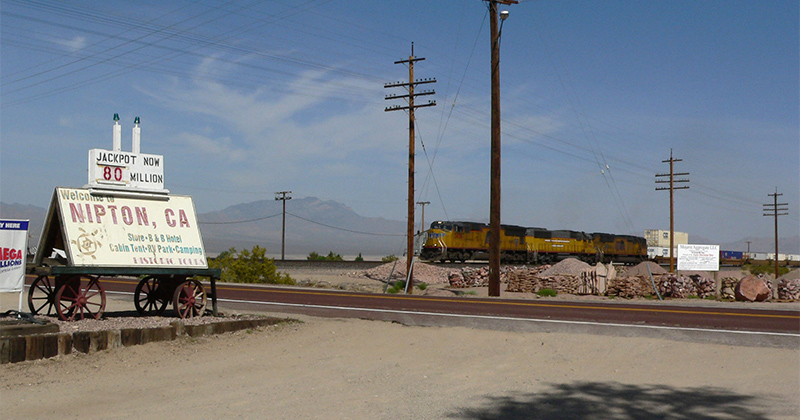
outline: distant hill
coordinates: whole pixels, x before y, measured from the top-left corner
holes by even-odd
[[[285,252],[287,258],[303,258],[313,251],[325,255],[331,252],[345,256],[353,256],[361,253],[366,257],[380,257],[393,254],[402,255],[405,250],[405,221],[399,221],[361,216],[346,205],[333,201],[323,201],[313,197],[291,199],[286,202],[286,229]],[[281,245],[282,202],[274,200],[262,200],[228,207],[222,210],[197,215],[207,253],[213,255],[233,247],[241,249],[259,245],[267,249],[268,256],[280,257]],[[30,219],[30,247],[37,246],[47,209],[30,205],[0,203],[0,217],[12,219]],[[719,244],[722,250],[748,251],[748,240],[751,252],[774,252],[774,238],[745,238],[736,242]],[[779,252],[789,254],[800,254],[800,236],[779,239]],[[690,236],[691,243],[715,244],[714,240]]]
[[[403,253],[405,222],[360,216],[347,206],[334,201],[323,201],[313,197],[295,198],[286,202],[286,224],[285,255],[306,256],[312,251],[326,255],[330,252],[343,255],[383,256]],[[197,215],[208,253],[220,252],[231,247],[249,248],[256,244],[267,248],[268,254],[280,256],[281,249],[282,201],[262,200],[228,207],[222,210]]]

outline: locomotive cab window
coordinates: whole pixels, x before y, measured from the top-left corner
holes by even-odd
[[[452,230],[452,225],[449,223],[438,221],[431,223],[431,229],[437,229],[441,230],[448,231]]]

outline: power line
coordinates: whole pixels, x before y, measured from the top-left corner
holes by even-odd
[[[281,215],[281,212],[276,214],[259,218],[243,220],[236,221],[216,222],[202,222],[198,221],[198,224],[217,225],[237,224],[253,222],[267,219]]]
[[[313,224],[325,227],[336,230],[359,234],[374,236],[399,237],[404,237],[407,235],[401,234],[375,233],[360,231],[349,229],[337,227],[315,221],[287,212],[286,214]]]

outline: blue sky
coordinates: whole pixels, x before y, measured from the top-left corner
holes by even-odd
[[[142,118],[142,152],[165,156],[165,185],[172,193],[193,195],[198,213],[222,209],[229,205],[272,198],[276,191],[292,190],[295,197],[313,197],[345,203],[363,216],[406,219],[408,118],[402,111],[384,112],[384,107],[403,103],[383,99],[401,89],[384,89],[384,83],[407,80],[408,68],[393,62],[409,58],[414,43],[416,77],[434,79],[436,106],[417,110],[416,201],[431,201],[425,210],[426,223],[435,219],[489,221],[490,72],[487,3],[479,0],[399,1],[200,1],[100,2],[3,0],[0,43],[0,194],[3,202],[47,206],[55,186],[80,187],[86,183],[88,149],[111,148],[112,115],[119,112],[123,129],[123,150],[129,150],[133,118]],[[690,189],[675,192],[676,230],[720,242],[773,235],[773,224],[761,211],[777,187],[790,213],[780,219],[781,237],[800,234],[799,37],[798,1],[632,1],[524,0],[513,6],[503,26],[501,50],[502,150],[502,222],[510,224],[643,235],[643,229],[669,229],[669,193],[655,190],[655,173],[665,173],[672,148],[678,172],[690,172]]]

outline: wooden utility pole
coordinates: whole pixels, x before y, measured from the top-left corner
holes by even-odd
[[[279,200],[283,201],[283,207],[282,230],[281,253],[281,261],[285,261],[285,226],[286,204],[286,200],[290,200],[292,197],[286,195],[292,193],[292,191],[282,191],[275,193],[275,201]]]
[[[777,203],[778,197],[784,195],[777,193],[777,186],[775,189],[775,193],[767,195],[773,197],[773,203],[764,205],[763,211],[766,213],[762,216],[770,216],[774,217],[775,250],[775,279],[777,279],[779,272],[779,260],[778,255],[779,251],[778,246],[778,216],[784,215],[788,215],[788,207],[778,207],[781,206],[788,206],[788,203]]]
[[[415,148],[415,123],[414,112],[415,108],[435,106],[436,102],[432,100],[425,104],[415,105],[414,100],[416,96],[431,95],[435,93],[431,90],[427,91],[415,92],[414,87],[421,84],[436,83],[435,79],[414,80],[414,63],[426,59],[414,57],[414,46],[412,42],[411,54],[407,60],[395,61],[395,64],[408,64],[409,72],[409,79],[408,83],[402,82],[385,83],[384,88],[403,87],[407,89],[408,94],[402,95],[386,95],[385,100],[407,98],[408,106],[398,106],[386,107],[384,111],[408,110],[409,116],[409,144],[408,195],[407,238],[407,257],[406,266],[408,277],[407,290],[413,293],[413,281],[412,264],[414,253],[414,170]]]
[[[690,174],[688,172],[682,173],[674,173],[674,163],[682,161],[682,159],[674,159],[672,153],[672,149],[670,149],[670,158],[661,162],[670,164],[670,170],[669,174],[656,174],[655,177],[669,177],[669,180],[657,179],[655,183],[669,183],[669,187],[660,187],[655,190],[670,190],[670,267],[669,272],[674,273],[674,258],[673,254],[674,248],[674,190],[679,189],[688,189],[690,186],[683,186],[677,187],[673,184],[678,183],[690,182],[688,179],[675,179],[674,176],[685,176]]]
[[[500,297],[500,262],[501,256],[500,247],[501,211],[500,207],[501,199],[501,141],[500,96],[500,74],[499,70],[500,44],[502,21],[498,25],[498,14],[497,7],[498,3],[506,5],[517,4],[517,0],[486,0],[489,8],[491,53],[491,141],[490,194],[490,221],[489,244],[489,270],[488,293],[490,297]],[[502,15],[503,22],[508,15],[505,11]]]

